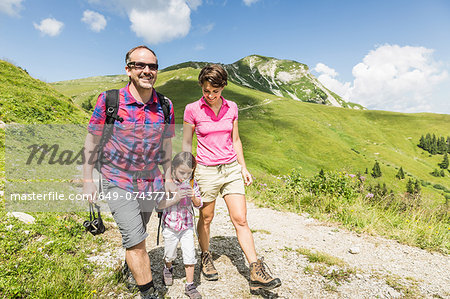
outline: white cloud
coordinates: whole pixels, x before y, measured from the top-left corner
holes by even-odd
[[[107,22],[104,16],[96,12],[90,10],[86,10],[83,12],[83,16],[81,20],[81,21],[89,25],[90,29],[95,32],[99,32],[105,28],[107,24]]]
[[[202,1],[203,0],[187,0],[187,4],[194,10],[196,10],[200,5],[201,7]]]
[[[259,1],[260,0],[243,0],[243,1],[246,6],[250,6],[255,3]]]
[[[35,23],[34,22],[34,27],[38,30],[44,35],[48,35],[52,37],[59,35],[63,29],[64,23],[61,22],[53,18],[46,18],[48,19],[43,19],[39,25]]]
[[[197,51],[200,51],[205,50],[205,46],[203,44],[200,44],[196,45],[194,49]]]
[[[117,5],[125,10],[131,23],[130,29],[138,36],[142,38],[147,43],[153,45],[184,37],[189,33],[191,26],[191,21],[190,17],[191,11],[196,9],[202,4],[202,0],[116,0]]]
[[[319,63],[314,70],[320,74],[318,78],[325,86],[347,100],[358,103],[370,109],[376,109],[407,112],[429,111],[433,108],[430,99],[437,86],[448,78],[448,72],[432,58],[433,50],[422,47],[418,47],[391,45],[383,45],[369,52],[364,58],[362,62],[353,67],[352,73],[354,77],[353,82],[342,83],[336,79],[339,73],[323,64]]]
[[[11,16],[18,16],[19,12],[23,7],[22,4],[23,0],[0,0],[0,12],[6,13],[7,14]]]
[[[215,25],[214,23],[210,23],[210,24],[203,26],[202,29],[201,28],[203,34],[206,34],[212,31]]]

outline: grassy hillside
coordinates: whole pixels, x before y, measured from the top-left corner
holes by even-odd
[[[58,92],[53,88],[47,84],[28,75],[26,71],[7,62],[0,60],[0,120],[6,123],[14,122],[19,123],[82,123],[86,121],[87,114],[72,102],[69,98]]]
[[[28,75],[26,71],[6,61],[0,60],[0,121],[7,123],[34,124],[40,123],[77,124],[86,123],[89,115],[82,109],[73,103],[71,99],[56,90],[49,85]],[[0,128],[0,189],[3,189],[4,183],[5,156],[4,147],[4,139],[5,133],[3,128]]]
[[[251,168],[255,171],[277,174],[284,174],[299,166],[307,176],[316,173],[322,168],[326,170],[345,169],[350,172],[364,172],[367,167],[370,173],[376,159],[380,162],[383,175],[378,181],[392,181],[397,185],[394,189],[403,189],[406,182],[393,180],[400,166],[411,176],[435,184],[440,184],[450,188],[448,172],[445,178],[439,178],[429,175],[442,159],[442,155],[431,156],[416,146],[421,135],[429,132],[446,137],[450,130],[450,115],[443,115],[426,113],[418,114],[409,114],[380,111],[354,110],[301,102],[255,90],[235,84],[229,83],[222,94],[227,98],[236,102],[240,110],[240,133],[245,149],[246,159]],[[181,123],[185,104],[197,100],[202,94],[197,82],[198,69],[184,68],[159,73],[156,89],[171,98],[174,103],[177,123]],[[53,86],[68,95],[83,101],[91,99],[95,105],[96,95],[100,89],[116,88],[125,85],[122,76],[87,79],[61,82]],[[87,96],[91,91],[95,92],[95,96]]]

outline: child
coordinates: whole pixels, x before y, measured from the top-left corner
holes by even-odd
[[[158,205],[158,209],[164,209],[162,217],[165,250],[164,254],[165,266],[163,270],[163,278],[165,285],[169,286],[173,284],[173,274],[172,261],[176,259],[178,241],[181,245],[186,274],[186,279],[185,294],[192,298],[201,298],[200,294],[197,290],[194,284],[194,268],[197,261],[195,256],[194,235],[194,215],[192,206],[199,208],[202,206],[202,202],[199,189],[197,182],[193,179],[193,175],[196,165],[196,160],[190,152],[180,152],[173,158],[171,170],[172,179],[177,186],[177,194],[171,199],[162,200]]]

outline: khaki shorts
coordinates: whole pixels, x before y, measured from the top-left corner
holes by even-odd
[[[207,166],[199,164],[196,166],[195,177],[199,186],[203,202],[210,202],[215,201],[219,194],[223,197],[229,194],[245,194],[244,182],[241,171],[241,165],[236,161],[229,164],[224,164],[213,166]]]

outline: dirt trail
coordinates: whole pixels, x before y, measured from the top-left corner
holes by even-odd
[[[218,200],[211,230],[211,247],[215,264],[220,276],[219,281],[214,282],[206,281],[200,275],[197,266],[195,281],[203,298],[258,298],[262,297],[295,298],[401,298],[405,296],[421,298],[450,298],[450,257],[437,253],[432,253],[413,247],[402,245],[395,241],[373,236],[361,235],[334,226],[330,226],[310,218],[292,213],[275,211],[267,208],[259,208],[248,202],[248,222],[253,232],[258,256],[263,256],[274,275],[282,279],[282,286],[274,291],[257,296],[250,295],[248,287],[248,266],[240,249],[223,200]],[[156,239],[157,217],[152,216],[148,229],[150,235],[147,241],[147,246],[152,262],[152,269],[156,285],[162,287],[161,277],[163,246],[156,247]],[[322,266],[308,261],[305,255],[298,253],[298,248],[305,248],[339,258],[345,262],[344,266]],[[172,298],[187,298],[184,294],[184,269],[180,252],[176,261],[174,285],[167,290],[166,296]],[[101,264],[106,265],[119,265],[124,250],[117,247],[120,243],[120,237],[117,230],[110,229],[108,233],[112,244]],[[125,292],[114,296],[127,297],[134,296]],[[349,274],[346,279],[338,280],[332,278],[345,276]],[[359,253],[353,254],[349,252],[351,248]]]

